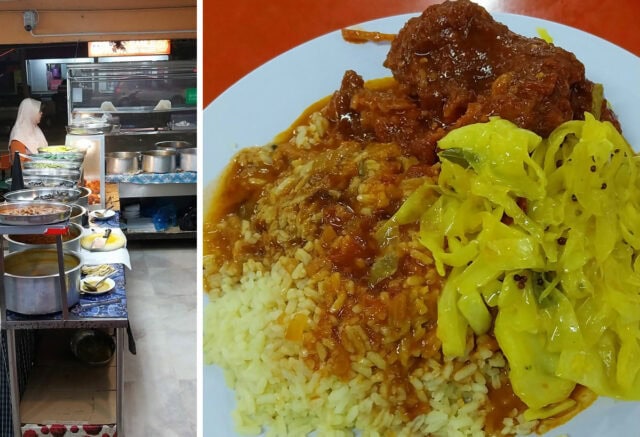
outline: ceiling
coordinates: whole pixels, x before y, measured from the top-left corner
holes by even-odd
[[[197,39],[197,0],[55,0],[0,0],[0,25],[3,45],[20,44],[39,44],[57,42],[74,42],[96,40],[153,39]],[[25,30],[25,10],[27,23],[34,23],[33,29]]]

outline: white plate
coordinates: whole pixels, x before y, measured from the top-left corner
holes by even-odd
[[[107,220],[113,217],[116,213],[112,210],[108,210],[100,209],[101,210],[96,210],[92,211],[89,213],[89,217],[94,220]]]
[[[88,276],[81,280],[81,284],[80,291],[82,294],[93,295],[100,295],[108,293],[114,289],[115,285],[114,280],[110,278],[106,278],[102,284],[100,284],[99,289],[95,291],[90,291],[85,288],[85,282],[92,284],[94,284],[102,278],[101,276]]]
[[[241,147],[264,144],[290,125],[309,105],[339,88],[342,76],[347,69],[353,69],[366,80],[391,75],[382,65],[389,48],[388,44],[351,44],[345,42],[338,31],[310,41],[279,56],[247,75],[212,102],[204,111],[204,136],[208,147],[204,148],[204,169],[203,182],[206,206],[212,189],[220,172]],[[640,85],[640,58],[598,37],[560,24],[524,16],[496,13],[494,17],[515,32],[527,36],[537,36],[537,28],[545,28],[553,38],[556,45],[573,52],[585,64],[587,77],[594,82],[603,83],[606,97],[618,115],[625,136],[636,150],[640,149]],[[639,435],[640,402],[619,402],[606,398],[599,398],[593,405],[568,423],[550,432],[551,437],[565,433],[575,437]],[[205,366],[203,374],[203,429],[206,437],[236,437],[231,413],[235,405],[233,391],[226,386],[221,370],[214,366]],[[396,33],[412,15],[401,15],[372,21],[358,25],[365,30]]]

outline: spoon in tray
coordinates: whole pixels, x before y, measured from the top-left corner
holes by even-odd
[[[108,207],[102,211],[100,211],[96,210],[94,213],[96,217],[102,218],[106,216],[107,212],[113,208],[113,206],[110,206]]]
[[[109,276],[103,276],[101,279],[94,283],[93,284],[86,281],[83,281],[83,288],[89,291],[94,291],[92,292],[98,291],[100,284],[104,282]]]

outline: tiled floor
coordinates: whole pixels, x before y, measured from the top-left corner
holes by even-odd
[[[129,241],[128,246],[131,259],[132,270],[126,272],[129,318],[137,349],[137,355],[125,354],[124,428],[127,436],[143,436],[181,437],[196,435],[196,372],[196,301],[196,241],[173,240],[165,241]]]

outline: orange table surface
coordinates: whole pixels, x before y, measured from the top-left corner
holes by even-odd
[[[205,107],[226,89],[259,66],[282,53],[304,42],[332,31],[373,19],[407,13],[419,13],[430,5],[441,1],[423,0],[278,0],[269,1],[247,0],[217,0],[203,3],[203,102]],[[636,29],[640,13],[640,2],[636,0],[478,0],[477,2],[491,12],[506,12],[541,18],[569,25],[603,38],[640,56],[640,32]]]

